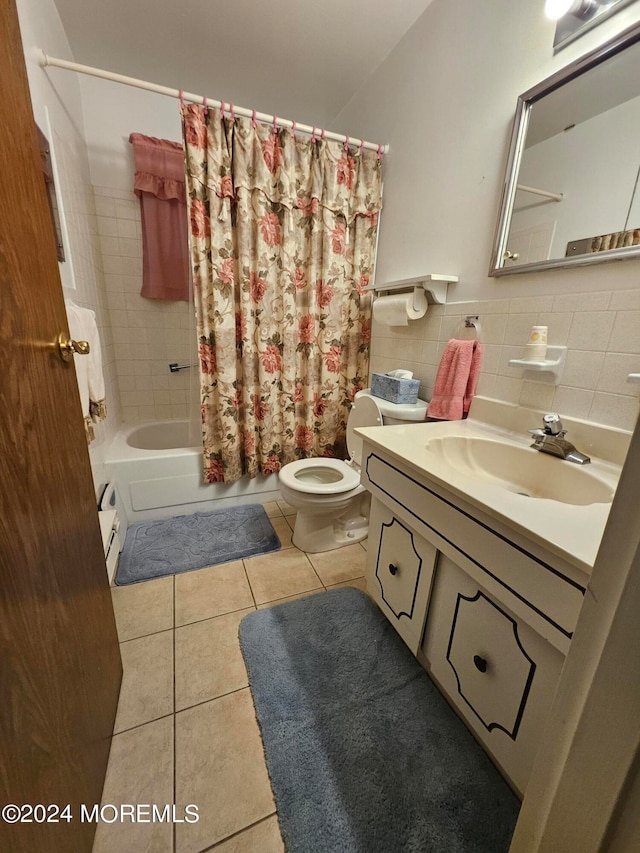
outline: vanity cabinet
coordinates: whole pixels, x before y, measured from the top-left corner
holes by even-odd
[[[368,585],[368,591],[415,655],[417,654],[422,637],[435,566],[437,552],[434,546],[407,526],[379,501],[374,501],[371,509],[369,533],[369,542],[375,545],[375,551],[370,552],[372,564]]]
[[[367,565],[368,591],[452,705],[518,792],[523,794],[583,599],[586,585],[576,573],[539,547],[529,543],[428,479],[423,480],[408,466],[365,442],[362,477],[372,496]]]
[[[564,656],[523,621],[515,616],[450,559],[441,553],[438,559],[437,578],[429,604],[425,631],[418,657],[461,716],[519,791],[523,794],[564,660]]]

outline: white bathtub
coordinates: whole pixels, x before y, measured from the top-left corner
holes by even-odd
[[[123,425],[106,452],[105,464],[108,478],[116,482],[121,510],[129,524],[137,522],[211,510],[244,503],[259,503],[280,498],[277,474],[251,479],[245,477],[231,485],[203,483],[199,425],[192,426],[186,419],[160,422],[144,422],[134,425]]]

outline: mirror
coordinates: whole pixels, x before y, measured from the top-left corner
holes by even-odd
[[[640,22],[520,96],[517,104],[495,244],[489,275],[497,276],[640,256],[640,32]]]

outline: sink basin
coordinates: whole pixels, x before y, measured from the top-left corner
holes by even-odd
[[[450,435],[429,440],[426,447],[429,452],[458,472],[525,497],[551,500],[574,505],[588,505],[596,503],[610,503],[615,490],[606,482],[584,467],[532,449],[496,440],[477,437]]]

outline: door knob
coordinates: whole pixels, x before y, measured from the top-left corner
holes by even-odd
[[[68,362],[72,360],[74,354],[87,355],[90,353],[90,344],[86,341],[77,341],[70,339],[66,339],[63,333],[60,333],[57,339],[57,345],[60,356],[63,361]]]

